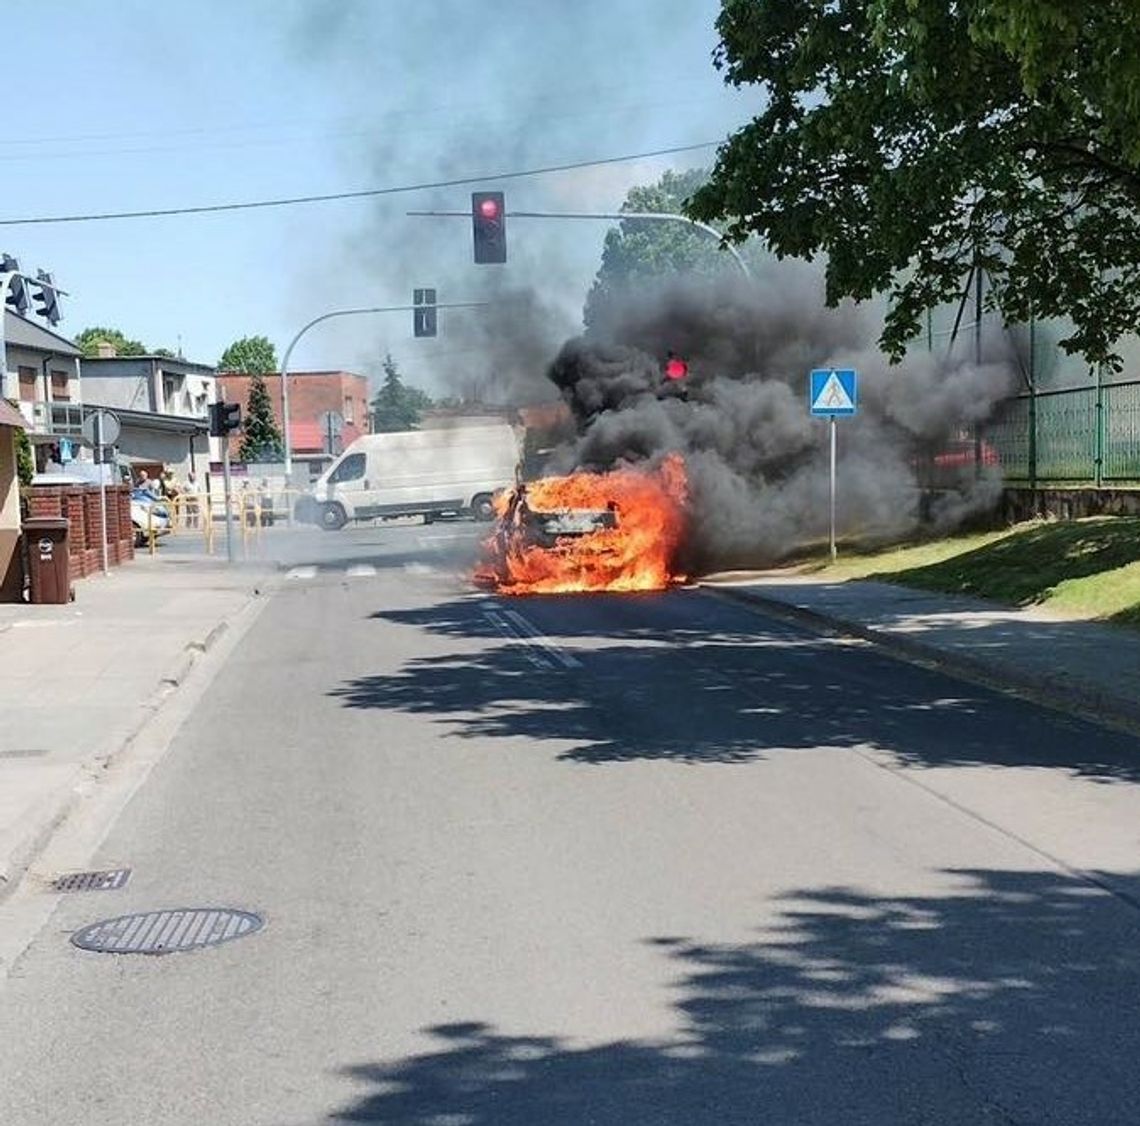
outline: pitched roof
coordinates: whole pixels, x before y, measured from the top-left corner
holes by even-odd
[[[4,335],[7,344],[58,355],[81,356],[81,350],[70,340],[5,308],[4,315]]]

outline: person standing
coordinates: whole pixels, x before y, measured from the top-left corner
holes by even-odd
[[[200,511],[200,489],[194,470],[189,470],[183,491],[185,499],[184,501],[187,526],[195,529],[199,527]]]

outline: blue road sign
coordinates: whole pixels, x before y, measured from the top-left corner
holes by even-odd
[[[857,409],[857,389],[858,381],[857,372],[852,369],[815,369],[811,373],[809,403],[811,415],[831,417],[855,415]]]

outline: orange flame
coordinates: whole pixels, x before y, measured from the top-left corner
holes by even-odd
[[[559,536],[552,542],[536,542],[513,509],[516,493],[500,497],[497,529],[484,546],[485,559],[474,575],[476,582],[506,594],[542,594],[599,591],[657,591],[685,579],[674,570],[674,559],[684,531],[687,481],[683,459],[673,453],[654,470],[628,468],[600,474],[581,472],[568,476],[539,479],[526,485],[526,502],[532,513],[612,512],[617,526],[599,527],[584,534]]]

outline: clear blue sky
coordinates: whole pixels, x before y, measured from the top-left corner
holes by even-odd
[[[283,0],[70,0],[62,5],[8,5],[2,22],[10,77],[0,150],[0,218],[185,206],[405,184],[577,161],[722,138],[749,115],[757,96],[726,89],[712,65],[716,0],[503,0],[497,4],[470,0]],[[333,307],[408,302],[413,285],[436,285],[442,300],[479,300],[503,285],[532,289],[553,338],[572,330],[600,256],[605,224],[515,222],[509,226],[510,264],[504,268],[472,265],[469,222],[406,218],[412,207],[467,208],[470,187],[243,213],[63,225],[0,227],[0,249],[16,255],[25,269],[48,268],[68,291],[61,330],[73,333],[90,324],[114,325],[150,346],[181,347],[188,358],[213,363],[233,338],[262,332],[281,350],[302,322]],[[476,357],[457,320],[435,342],[413,341],[407,315],[337,320],[314,331],[297,350],[295,366],[367,369],[389,348],[409,378],[439,392]],[[631,185],[655,179],[664,168],[707,164],[709,152],[523,179],[502,186],[515,209],[616,209]]]

